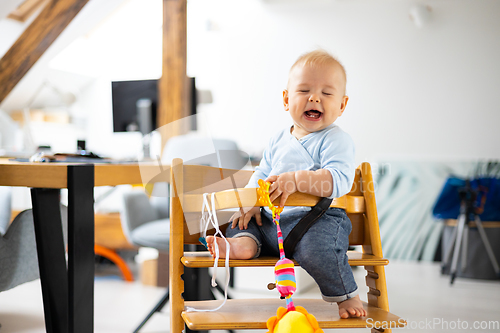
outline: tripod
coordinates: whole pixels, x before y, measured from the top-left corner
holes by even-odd
[[[486,233],[479,217],[479,212],[482,211],[483,207],[476,208],[474,205],[478,193],[471,188],[469,179],[468,181],[467,179],[465,188],[459,189],[460,201],[460,214],[457,221],[457,225],[452,234],[450,243],[447,248],[446,257],[442,265],[442,274],[444,272],[449,263],[453,249],[453,254],[450,272],[451,279],[449,284],[453,284],[456,275],[460,251],[463,243],[462,255],[461,270],[465,270],[467,263],[467,251],[469,230],[472,221],[474,221],[491,263],[498,277],[500,277],[500,268],[496,259],[494,253],[486,235]],[[485,197],[483,193],[482,206],[484,205]]]

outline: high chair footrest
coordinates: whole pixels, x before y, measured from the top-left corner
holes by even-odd
[[[182,316],[187,326],[193,330],[216,330],[239,329],[266,329],[266,323],[269,318],[275,316],[278,308],[286,306],[284,300],[276,299],[231,299],[220,309],[214,312],[205,312],[183,311]],[[369,305],[365,302],[362,303],[367,312],[367,317],[359,318],[340,319],[338,312],[338,306],[334,303],[328,303],[319,299],[294,299],[294,304],[302,306],[311,314],[315,316],[321,328],[375,328],[375,324],[382,328],[391,328],[404,327],[406,323],[402,318],[376,307]],[[218,300],[216,301],[199,301],[185,302],[185,308],[190,307],[196,309],[214,309],[220,305],[222,301]]]
[[[387,259],[355,251],[347,251],[350,266],[383,266],[388,265],[389,260]],[[206,252],[185,252],[181,260],[184,266],[193,268],[212,267],[214,263],[214,259],[211,256],[208,251]],[[279,259],[276,257],[260,257],[255,259],[245,260],[230,260],[230,267],[245,267],[274,266]],[[219,259],[218,266],[221,267],[225,265],[225,259]],[[298,264],[294,261],[297,266]]]

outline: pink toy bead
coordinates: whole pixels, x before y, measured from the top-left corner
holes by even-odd
[[[286,258],[278,260],[275,266],[275,273],[276,287],[281,296],[286,297],[292,295],[296,290],[296,281],[294,271],[294,263],[290,260]]]

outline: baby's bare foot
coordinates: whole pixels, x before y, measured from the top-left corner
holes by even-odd
[[[230,245],[229,256],[230,259],[251,259],[256,255],[257,251],[257,244],[252,238],[248,237],[239,237],[237,238],[226,238]],[[214,260],[216,256],[215,245],[216,240],[219,248],[219,258],[224,259],[226,256],[226,243],[223,238],[211,236],[207,236],[206,240],[208,247],[208,249]]]
[[[361,317],[366,316],[366,311],[363,307],[363,305],[358,295],[356,295],[356,296],[347,300],[340,302],[338,302],[339,312],[340,317],[344,319],[351,317]]]

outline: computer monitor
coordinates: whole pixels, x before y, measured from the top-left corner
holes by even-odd
[[[120,132],[141,131],[144,135],[158,128],[156,124],[158,99],[158,80],[138,80],[134,81],[113,81],[112,86],[113,132]]]
[[[138,80],[134,81],[112,81],[112,88],[113,127],[113,132],[122,132],[139,131],[144,135],[149,133],[157,128],[158,87],[158,80]],[[195,81],[195,77],[188,77],[188,95],[189,111],[191,115],[196,114],[198,105]],[[191,130],[196,130],[196,117],[192,117],[192,121]]]

